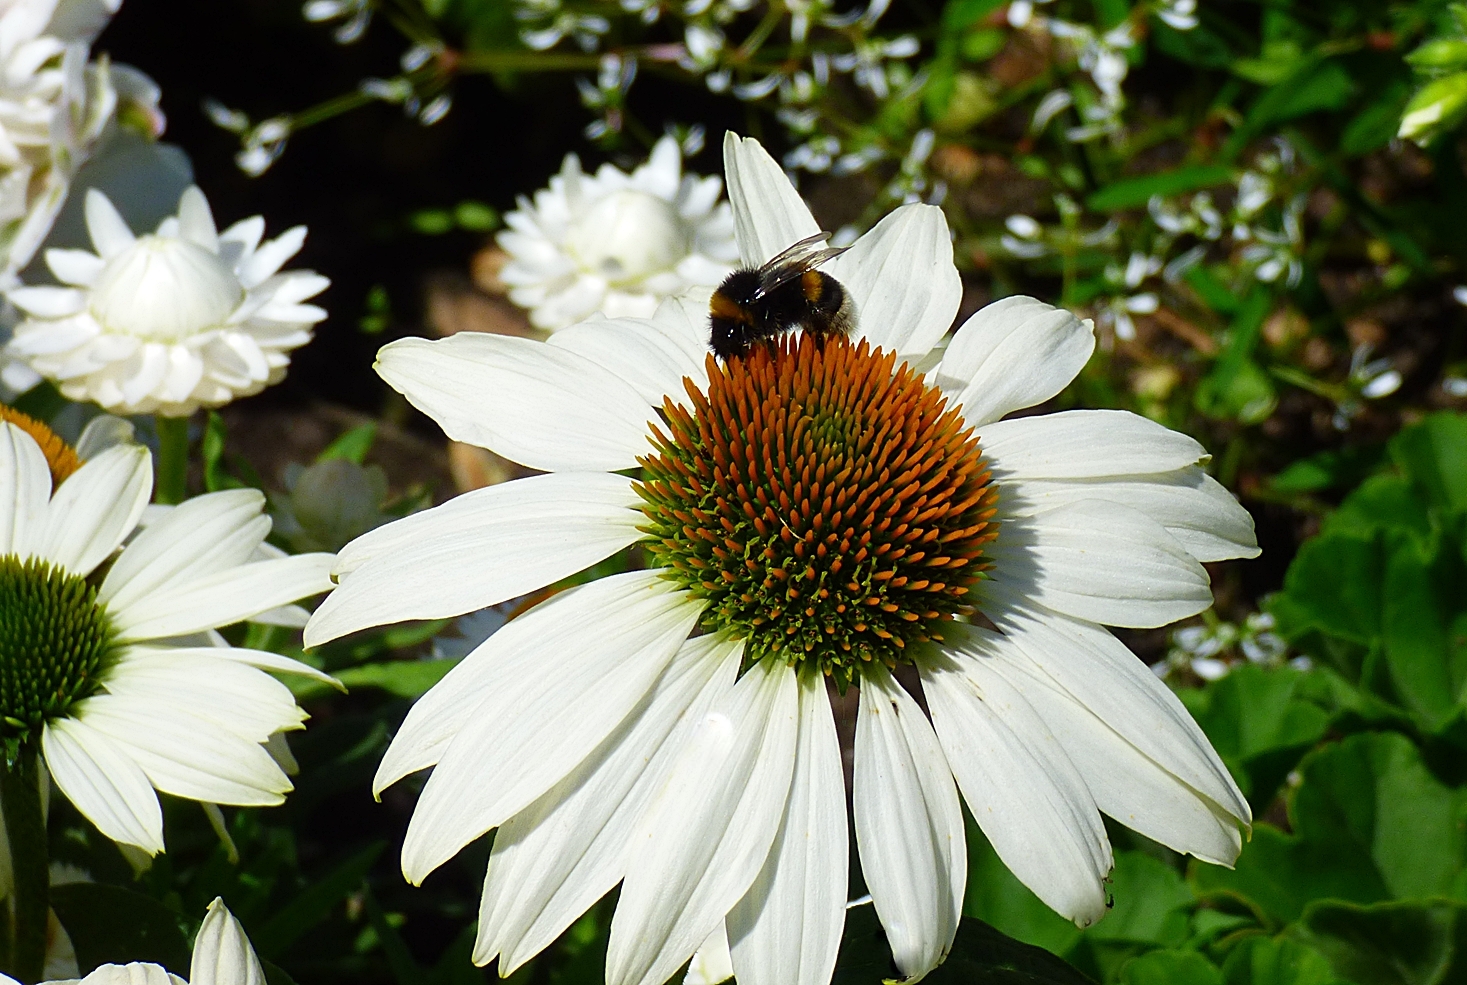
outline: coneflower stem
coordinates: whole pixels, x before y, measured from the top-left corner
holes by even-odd
[[[42,806],[36,742],[22,744],[17,756],[7,769],[0,763],[0,807],[3,811],[13,874],[13,890],[9,905],[10,927],[8,974],[24,984],[42,981],[46,955],[49,906],[49,866],[45,819]]]
[[[159,440],[159,456],[155,490],[155,503],[170,505],[181,503],[187,495],[188,451],[188,417],[167,417],[160,414],[155,417],[155,425]]]

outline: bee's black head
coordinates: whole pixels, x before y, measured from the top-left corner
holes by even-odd
[[[748,304],[753,302],[760,296],[762,280],[760,272],[752,269],[739,269],[730,274],[719,286],[718,292],[736,304]]]

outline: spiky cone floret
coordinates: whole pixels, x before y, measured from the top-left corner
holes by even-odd
[[[416,883],[474,839],[496,828],[473,959],[512,973],[620,882],[607,959],[608,985],[660,984],[723,926],[743,985],[826,985],[840,944],[847,894],[847,790],[825,672],[860,689],[850,804],[862,870],[902,978],[918,979],[942,961],[957,930],[967,872],[961,795],[1002,860],[1051,907],[1083,926],[1103,915],[1111,857],[1102,812],[1178,851],[1229,864],[1252,815],[1226,769],[1175,697],[1104,626],[1158,626],[1204,609],[1212,597],[1201,562],[1256,554],[1251,519],[1200,467],[1207,455],[1195,441],[1124,411],[1080,411],[1009,418],[1054,396],[1080,371],[1096,344],[1091,325],[1032,298],[1007,298],[976,313],[938,353],[962,291],[941,211],[917,204],[899,209],[823,268],[849,290],[857,315],[851,342],[789,341],[726,364],[709,363],[707,298],[667,301],[653,318],[586,321],[543,342],[467,333],[439,341],[399,340],[379,353],[378,373],[449,434],[546,473],[476,491],[363,536],[340,553],[337,587],[306,626],[310,645],[375,624],[464,613],[541,589],[635,544],[650,566],[591,581],[542,601],[495,632],[414,706],[378,768],[376,790],[431,766],[402,849],[403,873]],[[781,170],[755,142],[728,136],[724,158],[742,264],[755,267],[818,229]]]
[[[148,449],[132,443],[115,444],[83,462],[53,488],[57,443],[0,421],[0,742],[8,764],[24,746],[39,749],[54,785],[107,837],[154,854],[164,847],[159,791],[208,803],[264,806],[281,803],[292,784],[266,747],[280,733],[302,727],[306,717],[287,688],[266,672],[296,673],[331,680],[312,667],[275,654],[232,647],[214,630],[246,619],[280,617],[282,606],[328,589],[332,554],[281,556],[262,542],[271,527],[258,491],[239,490],[210,494],[144,516],[153,488]]]

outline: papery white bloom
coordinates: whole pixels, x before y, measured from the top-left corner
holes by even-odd
[[[263,968],[243,929],[220,899],[216,897],[211,903],[195,939],[188,981],[183,980],[160,965],[142,962],[133,962],[123,965],[109,963],[98,966],[80,980],[54,981],[44,985],[264,985],[266,980]],[[14,980],[0,973],[0,985],[20,985]]]
[[[68,399],[94,401],[106,409],[127,414],[156,412],[177,416],[253,394],[285,377],[290,351],[310,341],[312,326],[327,315],[320,307],[303,303],[330,285],[328,279],[310,271],[279,271],[304,243],[306,228],[299,225],[262,244],[263,217],[244,219],[219,233],[203,193],[191,186],[180,198],[177,215],[164,220],[154,233],[136,236],[103,192],[90,189],[86,202],[87,225],[95,251],[48,249],[45,262],[64,286],[19,287],[8,298],[28,316],[18,327],[6,351],[55,383]]]
[[[1196,27],[1199,22],[1196,12],[1197,6],[1197,0],[1169,0],[1171,1],[1156,11],[1156,15],[1169,26],[1176,30],[1185,31]]]
[[[331,681],[311,667],[278,655],[228,646],[213,630],[270,612],[329,588],[333,554],[282,556],[263,542],[271,526],[261,493],[248,489],[208,494],[161,512],[139,530],[153,487],[149,451],[135,444],[115,444],[80,465],[48,439],[49,455],[29,432],[7,421],[0,426],[0,606],[7,629],[0,639],[0,670],[7,687],[0,695],[0,737],[7,745],[36,743],[54,784],[105,836],[153,855],[164,849],[162,812],[154,790],[213,804],[266,806],[281,803],[292,785],[265,745],[280,732],[301,728],[306,717],[287,688],[263,671],[295,673]]]
[[[1250,808],[1180,701],[1101,625],[1158,626],[1203,610],[1211,601],[1204,561],[1257,554],[1250,517],[1200,466],[1207,454],[1195,441],[1126,411],[1077,411],[1004,419],[1057,395],[1085,365],[1096,343],[1090,324],[1031,298],[1010,297],[980,310],[941,348],[963,294],[940,209],[902,206],[823,267],[848,290],[857,316],[853,339],[788,338],[720,364],[708,357],[708,307],[697,298],[667,301],[652,319],[595,320],[545,342],[478,333],[394,342],[379,353],[378,373],[456,439],[481,444],[544,474],[481,489],[363,536],[341,552],[337,588],[306,627],[309,645],[392,620],[453,616],[534,590],[640,542],[649,565],[566,590],[505,624],[414,706],[383,759],[376,789],[433,766],[403,843],[403,872],[414,884],[485,832],[496,828],[473,957],[511,974],[620,882],[607,959],[608,985],[660,985],[724,925],[740,985],[826,985],[837,957],[847,901],[847,789],[825,674],[859,688],[852,799],[861,867],[902,977],[916,981],[944,959],[957,931],[967,874],[962,796],[1000,857],[1044,902],[1082,926],[1103,916],[1111,857],[1102,812],[1179,851],[1227,864],[1237,857]],[[756,142],[728,135],[724,155],[741,262],[756,267],[819,228],[781,169]],[[919,676],[929,715],[887,666]]]
[[[719,178],[683,174],[680,148],[674,138],[666,135],[657,142],[648,161],[628,174],[606,163],[593,175],[583,174],[578,157],[569,154],[560,173],[530,201],[523,198],[505,218],[507,228],[496,239],[510,257],[500,274],[515,302],[529,310],[531,323],[553,332],[599,312],[610,317],[651,316],[660,301],[695,286],[714,286],[731,271],[737,255],[729,206],[719,201],[723,183]]]

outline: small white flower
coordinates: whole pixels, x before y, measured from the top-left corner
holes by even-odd
[[[583,174],[578,157],[569,154],[560,173],[530,201],[524,199],[505,218],[508,229],[498,235],[498,243],[511,257],[499,275],[511,288],[510,299],[529,310],[532,324],[554,332],[599,312],[609,317],[650,316],[660,301],[695,286],[713,287],[732,270],[737,257],[730,208],[720,201],[721,179],[682,173],[681,152],[675,139],[666,135],[657,142],[648,161],[628,174],[607,163],[593,175]]]
[[[109,963],[98,966],[80,980],[52,981],[44,985],[262,985],[266,980],[263,968],[242,927],[217,896],[210,905],[195,940],[189,976],[186,982],[160,965],[135,961],[124,965]],[[20,985],[14,980],[0,973],[0,985]]]
[[[28,317],[17,327],[6,351],[55,383],[70,400],[91,400],[117,413],[161,413],[177,417],[257,392],[285,377],[290,351],[310,341],[312,326],[327,316],[321,308],[303,302],[324,290],[330,281],[310,271],[280,272],[280,267],[300,249],[307,231],[300,225],[263,244],[264,218],[252,216],[218,233],[205,196],[194,186],[181,196],[177,215],[164,220],[153,234],[134,235],[104,193],[90,189],[86,201],[87,225],[96,254],[77,249],[47,250],[46,263],[64,286],[17,287],[8,296]]]
[[[1173,0],[1156,11],[1156,15],[1169,26],[1178,31],[1190,30],[1198,25],[1199,20],[1196,14],[1197,0]]]
[[[8,504],[0,531],[0,610],[31,613],[0,640],[0,667],[13,687],[0,692],[0,740],[13,749],[37,748],[55,785],[106,837],[154,855],[164,849],[162,812],[154,789],[210,804],[279,805],[292,785],[265,745],[276,733],[301,728],[306,717],[287,688],[263,671],[296,673],[330,681],[315,669],[275,654],[232,648],[214,631],[329,589],[332,554],[284,555],[263,542],[271,527],[261,494],[252,489],[213,493],[145,514],[152,491],[152,464],[147,448],[127,442],[109,447],[81,465],[65,446],[8,422],[0,424],[0,500]]]
[[[1037,134],[1042,132],[1053,118],[1073,104],[1073,97],[1066,89],[1056,89],[1045,95],[1036,108],[1030,123],[1030,132]]]

